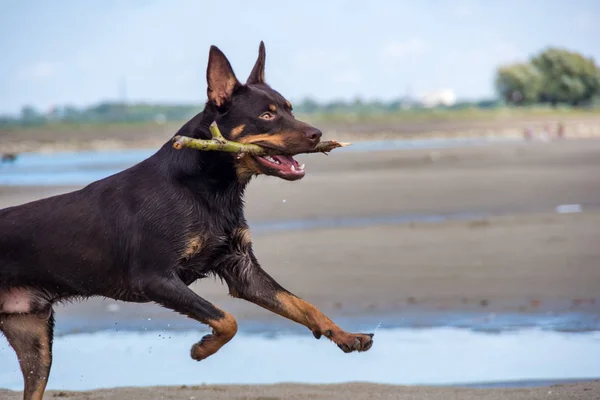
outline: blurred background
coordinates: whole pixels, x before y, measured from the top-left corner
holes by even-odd
[[[228,57],[239,80],[244,82],[256,59],[260,40],[266,41],[266,81],[293,103],[296,117],[323,129],[324,138],[353,142],[352,146],[324,155],[302,156],[308,175],[296,184],[260,177],[248,187],[247,211],[258,257],[265,269],[289,290],[314,303],[346,329],[375,332],[375,344],[369,353],[346,355],[325,340],[315,341],[307,330],[256,307],[230,298],[219,281],[206,280],[193,288],[238,319],[241,333],[216,355],[199,364],[188,359],[189,348],[208,328],[151,305],[132,305],[101,299],[58,307],[55,359],[49,389],[82,390],[104,387],[218,383],[323,383],[359,381],[404,384],[482,384],[511,386],[600,377],[600,82],[600,4],[596,1],[316,1],[265,3],[238,1],[5,1],[0,5],[0,208],[74,190],[139,162],[171,138],[187,120],[202,110],[206,99],[206,67],[210,45],[217,45]],[[21,377],[16,358],[4,339],[0,339],[0,388],[21,389]]]

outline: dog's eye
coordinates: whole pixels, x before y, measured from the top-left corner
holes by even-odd
[[[261,117],[259,118],[266,120],[271,120],[275,118],[275,115],[273,113],[269,112],[265,112],[259,116]]]

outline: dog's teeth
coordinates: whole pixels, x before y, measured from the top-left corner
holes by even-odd
[[[299,168],[300,170],[304,170],[305,168],[305,164],[302,164]]]
[[[292,171],[296,171],[296,169],[294,165],[291,165],[291,169]]]

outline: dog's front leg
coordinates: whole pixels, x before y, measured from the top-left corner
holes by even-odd
[[[253,256],[251,256],[252,262],[247,265],[239,265],[229,268],[221,273],[228,285],[232,296],[244,299],[307,327],[317,339],[324,336],[336,343],[344,352],[367,351],[373,345],[372,334],[358,334],[345,332],[328,317],[316,307],[291,293],[281,286],[263,270]]]
[[[213,330],[212,334],[204,336],[201,341],[193,345],[191,351],[191,357],[198,361],[206,358],[218,351],[222,346],[231,340],[237,331],[237,324],[233,316],[197,295],[178,278],[168,278],[160,277],[149,281],[143,288],[145,295],[151,300],[159,304],[210,326]]]

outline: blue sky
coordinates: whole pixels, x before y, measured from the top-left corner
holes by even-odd
[[[267,81],[292,101],[310,97],[318,100],[351,99],[355,97],[389,99],[405,95],[408,91],[414,95],[441,88],[451,88],[462,100],[493,96],[493,71],[500,64],[523,60],[549,45],[566,47],[600,59],[600,0],[563,1],[553,0],[490,0],[368,1],[314,0],[267,2],[249,1],[149,0],[63,0],[54,2],[45,0],[6,0],[1,3],[0,24],[0,113],[16,113],[26,103],[44,110],[52,105],[67,104],[83,106],[106,100],[118,99],[124,81],[128,101],[183,102],[201,103],[205,98],[205,72],[209,46],[215,43],[228,56],[239,79],[245,80],[255,60],[259,41],[264,39],[267,49]]]

